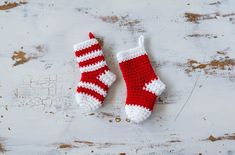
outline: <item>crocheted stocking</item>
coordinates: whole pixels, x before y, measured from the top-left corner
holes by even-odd
[[[117,55],[118,62],[126,84],[127,91],[127,95],[125,109],[127,117],[132,121],[138,123],[148,118],[150,115],[153,109],[156,98],[163,92],[165,88],[165,84],[160,81],[159,77],[155,74],[143,45],[144,43],[144,37],[140,35],[139,42],[139,46],[135,48],[125,51],[119,52]]]
[[[74,45],[74,49],[77,60],[81,74],[81,79],[79,83],[78,82],[76,97],[77,103],[86,111],[93,111],[100,107],[102,104],[109,88],[116,79],[116,75],[111,72],[106,63],[101,47],[98,42],[97,40],[92,33],[89,33],[89,35],[90,39],[81,43]]]

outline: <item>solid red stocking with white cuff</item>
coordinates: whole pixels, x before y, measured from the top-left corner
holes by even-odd
[[[150,115],[153,109],[156,98],[163,92],[166,87],[164,83],[160,81],[159,77],[155,74],[148,57],[146,52],[144,48],[144,37],[140,35],[139,42],[139,46],[135,48],[120,52],[117,55],[118,62],[126,84],[127,91],[127,95],[125,109],[127,117],[132,121],[138,123],[148,118]]]
[[[82,108],[86,111],[93,111],[99,108],[102,104],[106,96],[107,92],[109,88],[116,79],[116,75],[111,72],[106,63],[101,47],[98,42],[97,40],[92,33],[89,33],[89,35],[90,39],[81,43],[74,45],[74,50],[77,60],[81,74],[81,78],[79,82],[77,87],[76,98],[77,102],[81,108]]]

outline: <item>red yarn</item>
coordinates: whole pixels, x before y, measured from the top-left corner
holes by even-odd
[[[125,110],[127,117],[132,121],[138,123],[148,118],[150,115],[153,109],[156,98],[163,92],[166,86],[160,80],[153,70],[146,52],[144,48],[144,37],[140,35],[139,40],[139,46],[135,48],[117,53],[117,57],[119,64],[121,70],[126,84],[127,92]]]
[[[126,104],[133,104],[143,106],[152,111],[154,104],[155,101],[157,96],[154,94],[150,92],[143,90],[144,85],[152,80],[157,79],[158,79],[150,63],[147,55],[143,55],[128,61],[123,62],[119,64],[124,78],[126,84],[127,92]]]
[[[78,64],[81,71],[81,78],[78,85],[77,89],[76,98],[79,105],[84,106],[90,111],[95,110],[102,104],[105,98],[107,92],[112,83],[115,81],[115,76],[109,69],[106,63],[101,47],[96,39],[92,33],[89,33],[89,36],[90,40],[85,41],[74,46],[74,51],[77,58]]]
[[[89,38],[91,39],[95,38],[93,33],[89,32]]]

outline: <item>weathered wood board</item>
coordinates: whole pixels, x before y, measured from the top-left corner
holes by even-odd
[[[235,155],[235,149],[235,52],[235,1],[231,0],[169,0],[159,1],[143,0],[139,1],[129,0],[122,1],[62,0],[53,1],[47,0],[29,0],[27,1],[0,1],[0,154],[13,155],[51,155],[104,154],[109,155],[116,154],[197,155]],[[137,46],[137,39],[142,34],[146,37],[145,45],[152,63],[157,73],[167,86],[167,91],[160,97],[152,115],[148,120],[141,124],[130,123],[125,117],[124,106],[126,93],[125,85],[119,69],[116,57],[117,52]],[[88,31],[94,32],[102,43],[107,62],[113,72],[117,74],[117,80],[109,92],[105,104],[98,112],[83,115],[74,101],[74,94],[80,75],[73,53],[73,44],[86,40]]]

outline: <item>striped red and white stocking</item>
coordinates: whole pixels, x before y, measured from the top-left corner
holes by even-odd
[[[81,74],[81,78],[78,84],[77,89],[76,96],[76,100],[80,107],[84,109],[86,111],[93,111],[99,108],[102,104],[106,96],[107,92],[109,88],[116,79],[116,75],[112,73],[106,63],[101,47],[98,42],[97,40],[92,33],[89,33],[89,35],[90,39],[81,43],[74,45],[74,50],[77,60]]]

